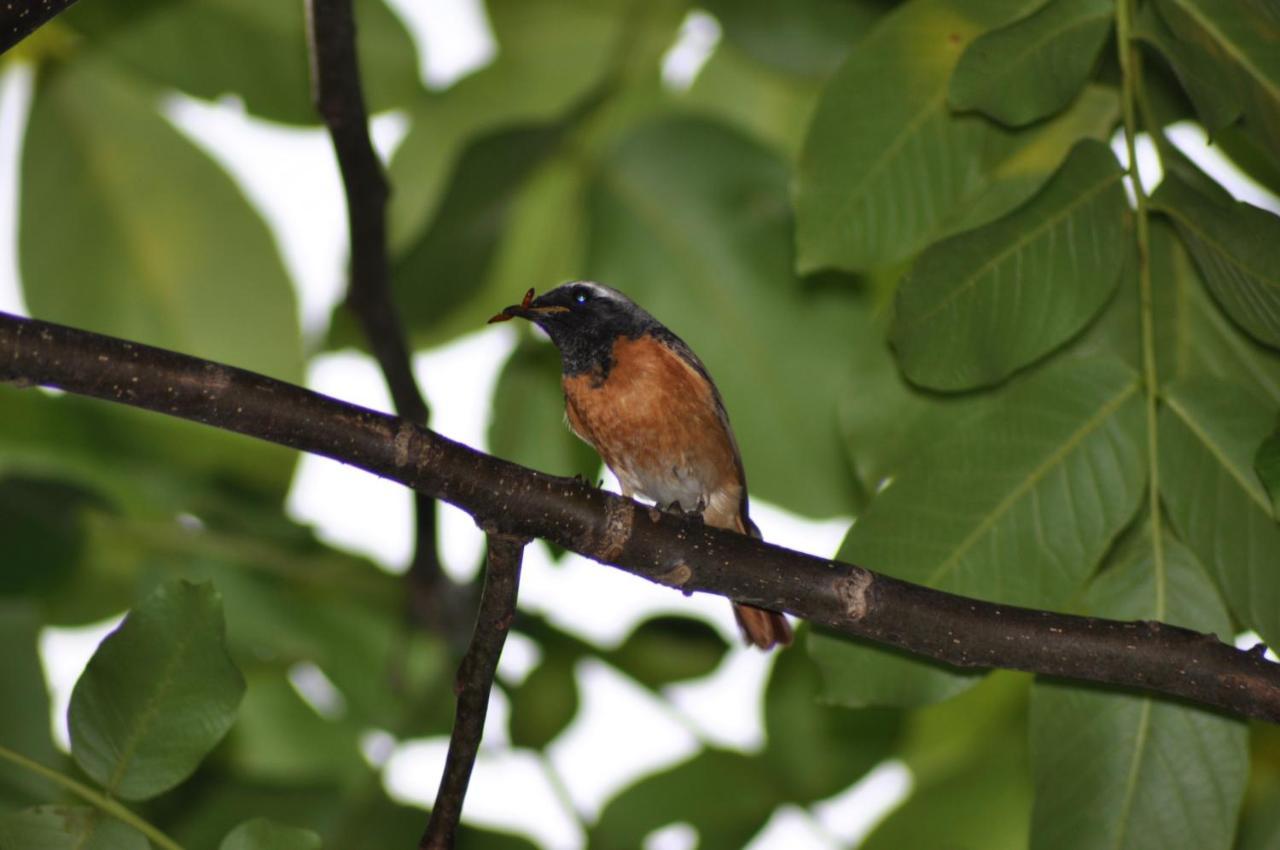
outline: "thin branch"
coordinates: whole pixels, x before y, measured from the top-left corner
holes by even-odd
[[[183,355],[44,322],[0,314],[0,381],[44,385],[170,414],[340,460],[453,504],[474,517],[490,532],[544,538],[593,559],[687,593],[706,592],[793,614],[814,624],[962,667],[1015,669],[1174,696],[1239,715],[1280,723],[1280,665],[1266,661],[1260,652],[1243,652],[1208,635],[1156,622],[1123,622],[1007,606],[950,594],[702,525],[696,518],[665,513],[573,480],[542,474],[474,450],[413,424],[253,373]]]
[[[413,373],[408,343],[393,302],[387,247],[386,206],[390,190],[370,137],[355,42],[356,28],[351,0],[308,0],[308,34],[314,102],[330,133],[343,181],[347,207],[352,269],[345,303],[357,319],[386,380],[397,414],[423,427],[429,423],[429,409]],[[415,549],[407,575],[410,608],[418,620],[432,624],[446,635],[458,634],[464,624],[459,615],[466,608],[457,604],[458,590],[442,571],[438,555],[435,501],[422,493],[415,494]]]
[[[457,695],[457,705],[447,758],[428,824],[419,844],[419,850],[448,850],[453,847],[467,789],[482,737],[489,699],[500,654],[515,616],[523,550],[529,539],[490,533],[488,537],[488,550],[483,590],[471,642],[458,670],[454,688]]]
[[[159,829],[117,801],[93,788],[10,749],[0,746],[0,758],[56,784],[92,805],[105,814],[134,828],[162,850],[184,850],[181,846]]]
[[[30,35],[37,29],[72,5],[76,0],[15,0],[0,3],[0,54],[4,53]]]

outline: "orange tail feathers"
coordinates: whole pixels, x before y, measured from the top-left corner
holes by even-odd
[[[792,642],[792,630],[785,616],[780,613],[743,604],[734,603],[733,608],[736,619],[741,629],[745,642],[763,650],[768,650],[778,645],[786,646]]]

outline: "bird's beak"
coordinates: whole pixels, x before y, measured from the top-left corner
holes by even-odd
[[[505,322],[517,317],[534,320],[536,316],[564,312],[568,312],[568,308],[561,306],[534,306],[534,289],[530,288],[525,294],[520,304],[508,306],[500,312],[489,319],[487,323]]]

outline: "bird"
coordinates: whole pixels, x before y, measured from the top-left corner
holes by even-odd
[[[683,340],[619,290],[592,281],[580,280],[562,284],[537,297],[530,288],[520,304],[508,306],[489,320],[490,324],[521,317],[541,328],[560,351],[567,424],[577,436],[593,447],[616,477],[626,498],[643,498],[666,510],[700,514],[705,524],[760,538],[761,534],[750,518],[745,470],[722,398],[705,366]],[[732,608],[746,644],[765,650],[792,642],[792,631],[784,614],[734,601]]]

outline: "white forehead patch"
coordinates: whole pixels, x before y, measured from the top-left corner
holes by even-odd
[[[579,280],[563,284],[556,289],[568,289],[578,287],[589,289],[599,297],[627,304],[634,303],[626,296],[617,290],[593,281]]]

